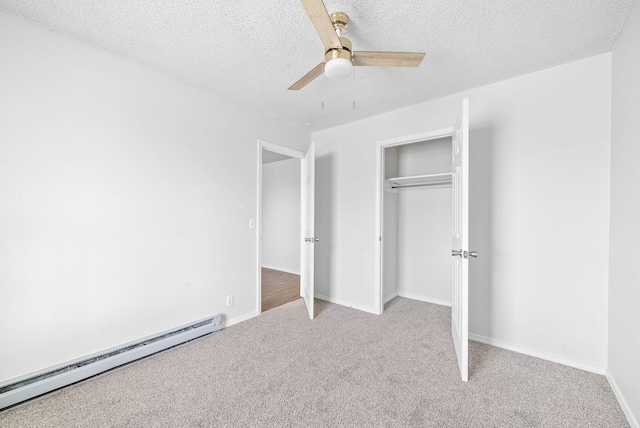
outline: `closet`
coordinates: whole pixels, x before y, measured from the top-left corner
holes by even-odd
[[[382,197],[382,294],[384,302],[398,296],[450,306],[452,295],[451,251],[452,209],[452,137],[447,137],[398,145],[383,148],[382,164],[384,177]]]

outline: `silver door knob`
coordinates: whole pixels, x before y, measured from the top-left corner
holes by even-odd
[[[452,250],[452,256],[456,256],[461,257],[463,256],[463,251],[461,250]]]
[[[313,238],[313,242],[318,242],[321,240],[318,238]]]
[[[470,258],[477,258],[477,251],[464,251],[463,257],[466,259]]]

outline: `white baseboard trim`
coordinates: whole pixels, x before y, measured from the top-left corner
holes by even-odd
[[[613,392],[617,399],[629,423],[631,428],[640,428],[640,424],[635,416],[632,411],[629,405],[610,372],[607,370],[605,375]]]
[[[370,308],[366,308],[358,305],[353,305],[347,302],[337,299],[322,295],[316,293],[315,298],[343,306],[362,311],[376,315],[378,315],[378,313]]]
[[[265,265],[263,263],[262,267],[265,268],[280,271],[296,275],[300,275],[300,274],[299,270],[295,270],[279,267],[275,266]]]
[[[385,298],[383,304],[385,304],[387,303],[394,298],[398,296],[398,293],[393,293],[393,294]]]
[[[237,317],[227,320],[222,321],[221,324],[221,328],[226,328],[250,319],[255,317],[259,315],[256,310],[249,313],[238,317]]]
[[[411,293],[403,292],[399,291],[397,294],[398,296],[414,300],[430,303],[447,307],[451,307],[451,303],[443,300],[437,299],[426,298],[422,296]]]
[[[583,370],[597,374],[604,375],[606,371],[605,367],[600,366],[573,359],[520,345],[516,345],[499,340],[475,334],[469,333],[469,339],[471,340],[483,343],[523,354],[542,359]]]

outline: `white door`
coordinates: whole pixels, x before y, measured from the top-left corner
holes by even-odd
[[[462,380],[466,382],[468,378],[468,266],[469,256],[476,257],[475,252],[468,252],[468,243],[469,159],[469,103],[467,98],[462,101],[462,109],[453,130],[452,145],[452,186],[453,192],[452,223],[452,284],[453,284],[451,322],[452,335]]]
[[[312,142],[302,163],[302,196],[301,200],[302,208],[302,215],[301,234],[303,238],[302,244],[301,271],[301,294],[304,299],[306,305],[309,313],[310,319],[314,319],[314,245],[318,240],[314,235],[314,209],[315,187],[315,146]]]

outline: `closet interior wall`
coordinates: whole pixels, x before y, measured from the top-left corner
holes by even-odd
[[[451,302],[451,233],[452,189],[451,184],[399,188],[384,192],[384,237],[383,294],[386,300],[395,295],[450,306]],[[385,149],[385,179],[451,172],[451,138],[440,139],[408,144]]]

